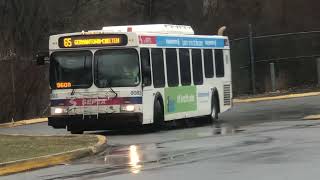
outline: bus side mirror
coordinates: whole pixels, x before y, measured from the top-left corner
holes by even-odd
[[[36,56],[36,61],[37,65],[39,65],[40,66],[45,64],[46,62],[47,60],[48,62],[49,57],[49,53],[47,52],[39,52]]]

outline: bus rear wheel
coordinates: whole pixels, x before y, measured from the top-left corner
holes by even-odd
[[[154,119],[153,124],[153,129],[158,130],[161,128],[164,122],[164,114],[163,107],[159,100],[156,100],[155,104],[154,105],[154,112],[153,121]]]
[[[210,121],[213,122],[218,121],[219,117],[218,116],[219,111],[218,104],[219,102],[217,98],[215,96],[212,101],[211,110],[211,114],[209,116]]]

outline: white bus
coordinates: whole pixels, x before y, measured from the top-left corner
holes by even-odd
[[[205,116],[213,120],[218,119],[218,114],[226,111],[232,107],[232,91],[230,50],[228,38],[224,36],[210,35],[195,35],[193,30],[190,26],[158,24],[160,25],[119,26],[105,27],[101,30],[66,34],[54,35],[50,37],[49,48],[51,100],[51,113],[48,124],[54,128],[65,128],[73,134],[83,133],[84,131],[103,130],[133,126],[140,126],[149,124],[159,128],[164,122],[186,118]],[[39,55],[37,63],[44,64],[44,57]]]

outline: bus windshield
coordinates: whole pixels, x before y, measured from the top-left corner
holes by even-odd
[[[140,82],[139,59],[136,49],[109,49],[107,50],[100,50],[95,53],[95,85],[100,88],[115,87],[133,87],[137,86]]]
[[[92,74],[92,53],[89,51],[76,51],[72,52],[56,52],[51,55],[50,64],[50,82],[51,88],[56,89],[62,89],[60,88],[68,89],[87,88],[91,87],[93,79]]]

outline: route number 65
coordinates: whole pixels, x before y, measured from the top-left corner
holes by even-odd
[[[64,41],[64,47],[72,47],[72,42],[71,38],[65,38]]]

